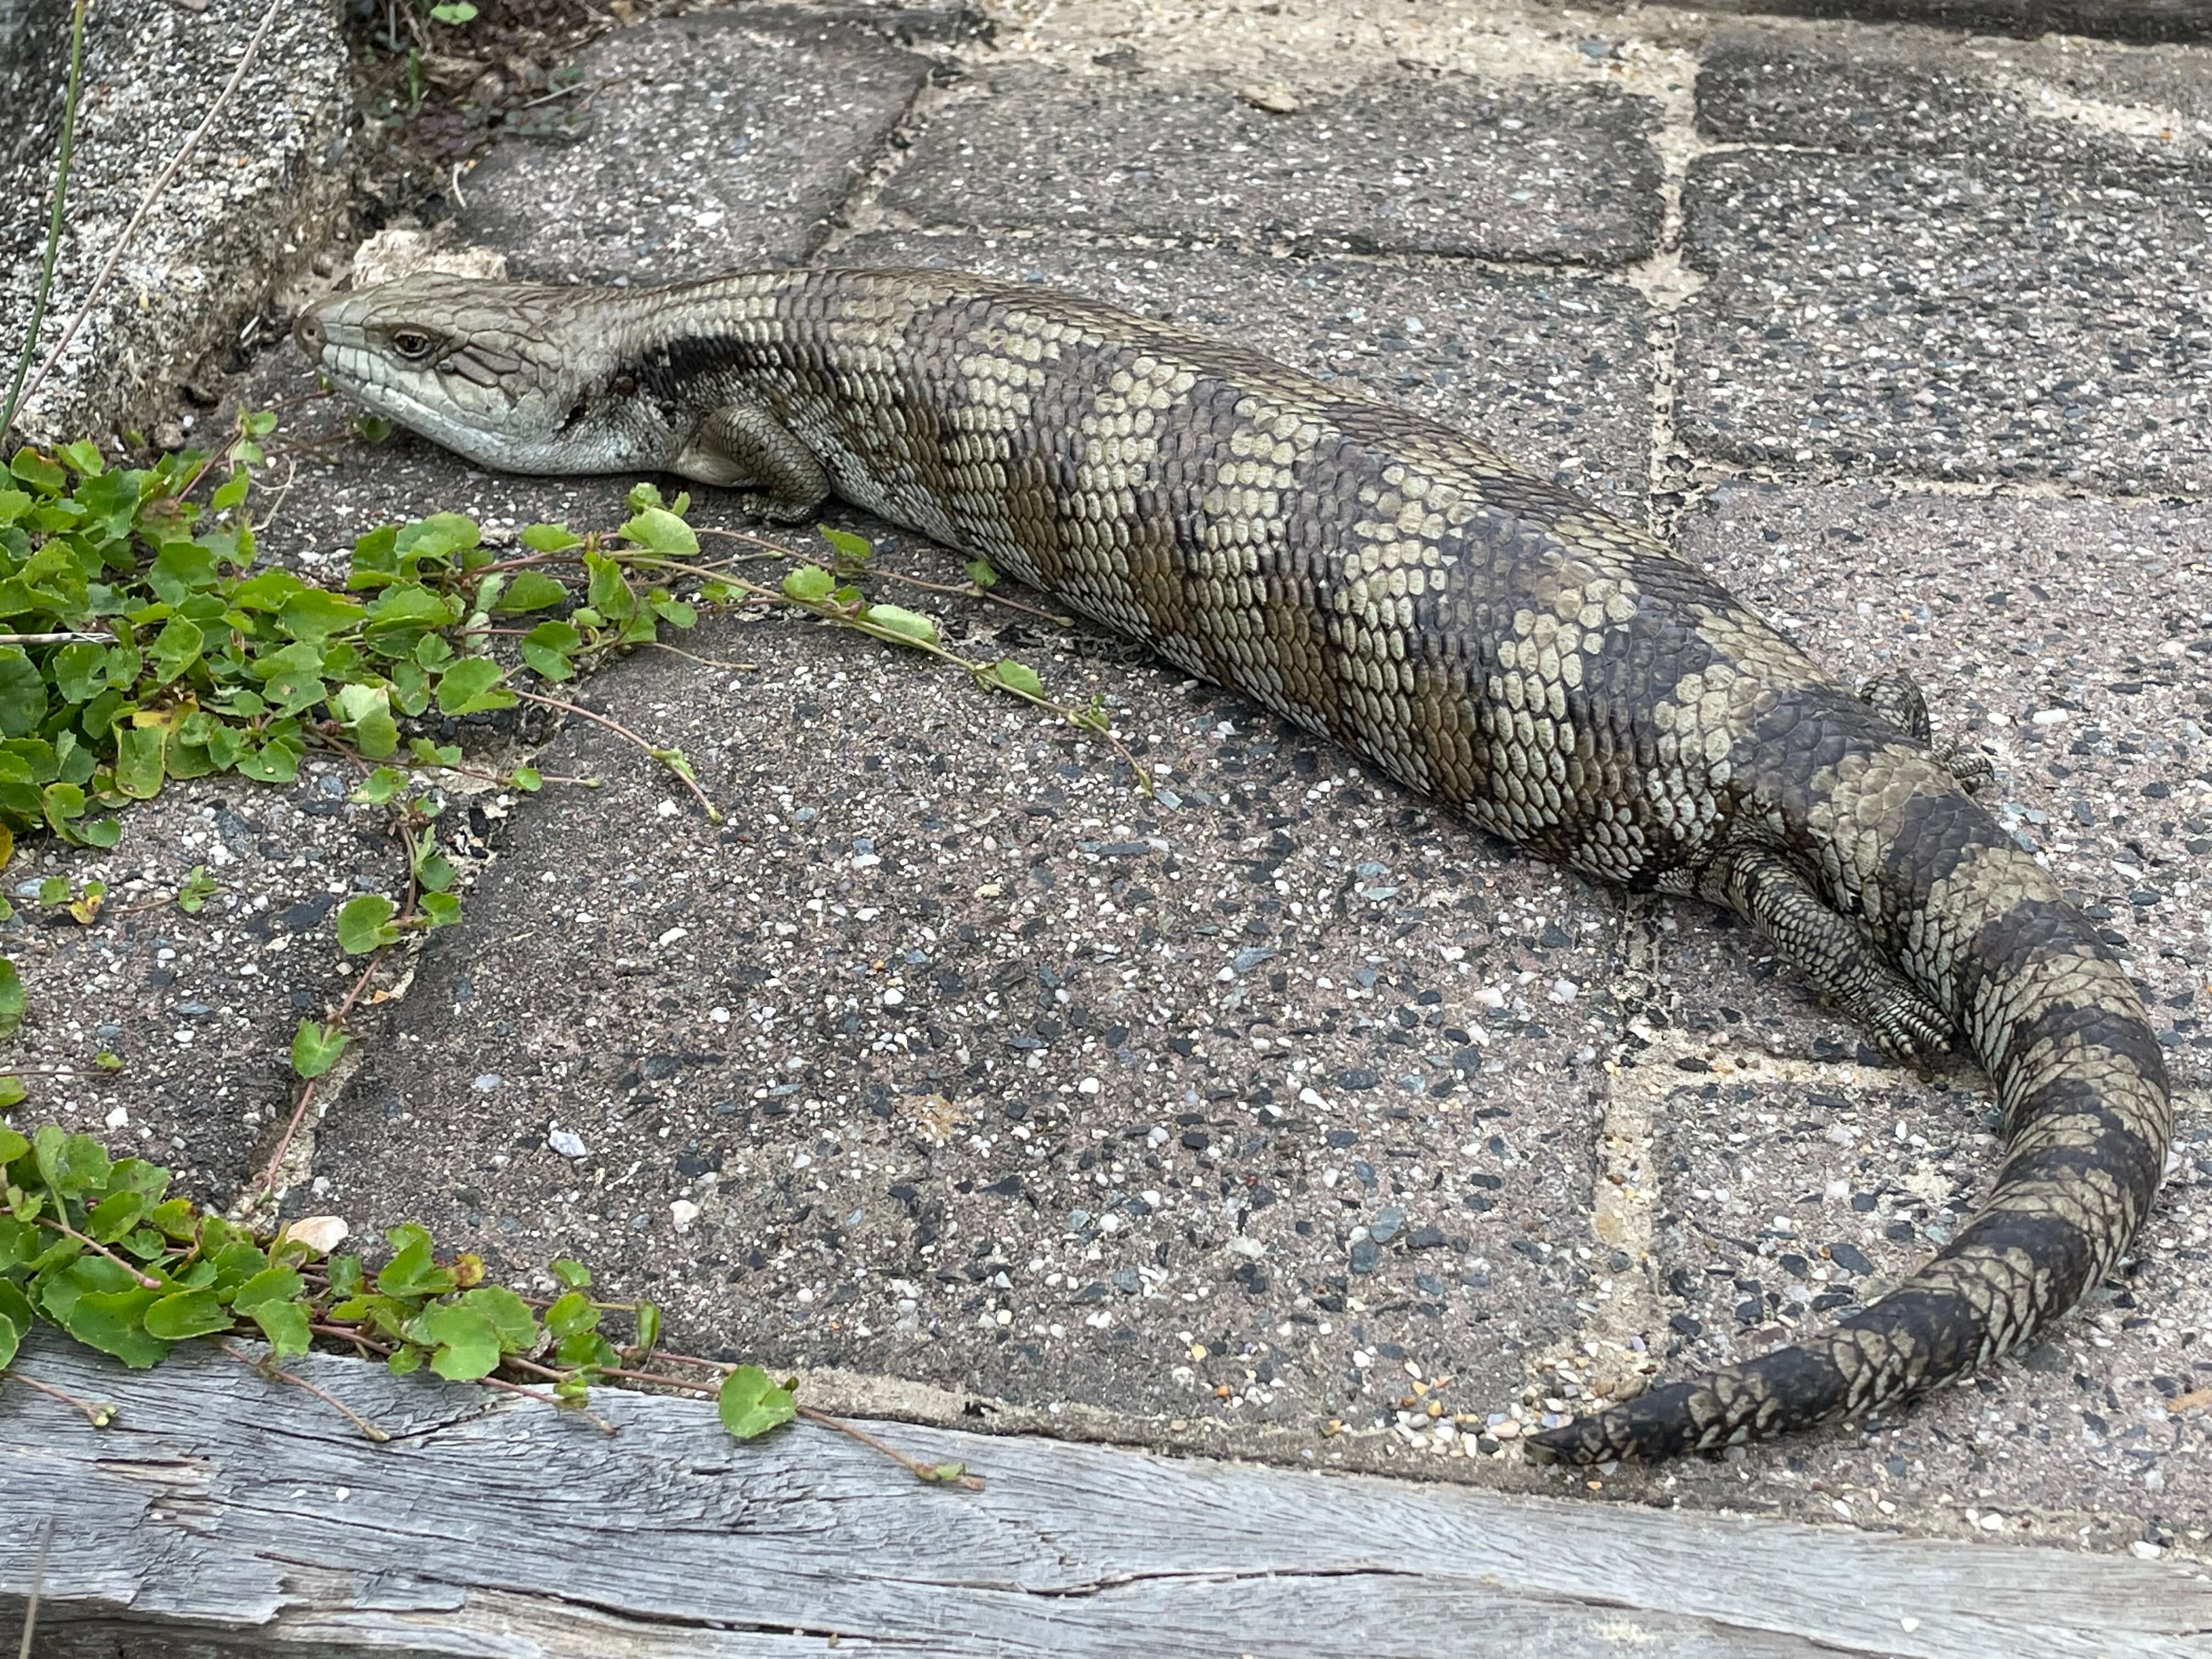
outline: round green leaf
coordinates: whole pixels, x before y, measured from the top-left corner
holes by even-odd
[[[499,614],[512,614],[543,609],[564,603],[567,598],[567,589],[556,580],[540,571],[526,569],[516,573],[494,608]]]
[[[246,1311],[261,1329],[276,1357],[281,1358],[295,1357],[307,1352],[312,1335],[306,1310],[298,1302],[278,1300],[257,1304]]]
[[[22,648],[13,645],[0,647],[0,732],[10,738],[27,737],[35,731],[46,714],[49,702],[44,678]]]
[[[389,925],[396,909],[392,901],[381,894],[368,894],[356,896],[341,908],[337,919],[337,937],[342,948],[349,954],[365,954],[398,939],[397,930]]]
[[[791,1419],[796,1413],[793,1394],[776,1383],[757,1366],[740,1365],[726,1376],[719,1393],[717,1404],[720,1419],[727,1431],[740,1440],[752,1439]]]
[[[865,614],[866,620],[901,637],[921,644],[934,645],[939,640],[937,625],[932,618],[893,605],[875,604],[869,605]]]
[[[1043,686],[1041,679],[1032,669],[1015,659],[1001,659],[994,665],[993,672],[1000,683],[1012,689],[1033,696],[1043,696]]]
[[[242,1314],[264,1303],[274,1301],[291,1301],[305,1291],[305,1282],[298,1272],[289,1266],[275,1266],[261,1271],[240,1285],[231,1298],[231,1308]]]
[[[157,1340],[172,1342],[228,1330],[234,1322],[232,1315],[210,1290],[189,1290],[166,1295],[148,1306],[143,1316],[146,1333]]]
[[[126,1290],[88,1292],[77,1297],[62,1322],[70,1335],[80,1342],[119,1359],[132,1369],[148,1369],[167,1357],[171,1345],[147,1332],[143,1321],[148,1310],[162,1297],[161,1291],[136,1286]]]
[[[489,658],[474,657],[461,659],[445,671],[438,684],[437,702],[441,712],[450,716],[513,706],[517,698],[500,684],[504,672]]]
[[[662,507],[647,507],[623,526],[622,534],[625,538],[665,557],[686,559],[697,556],[699,546],[696,533],[682,520]]]
[[[327,1029],[312,1019],[302,1018],[295,1033],[291,1049],[291,1062],[295,1073],[306,1080],[319,1077],[328,1072],[343,1053],[349,1039],[344,1032]],[[341,939],[343,944],[344,927],[343,915],[341,919]]]
[[[457,1304],[441,1304],[428,1309],[406,1328],[410,1339],[434,1348],[429,1364],[435,1374],[452,1381],[472,1381],[496,1369],[501,1357],[498,1328],[483,1312]]]

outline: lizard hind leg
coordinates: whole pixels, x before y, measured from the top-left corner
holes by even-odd
[[[812,515],[832,491],[831,481],[814,453],[764,405],[750,400],[728,403],[710,412],[691,435],[671,470],[701,483],[756,490],[762,510],[771,519],[790,523]]]
[[[1915,678],[1906,670],[1893,667],[1866,680],[1857,688],[1857,697],[1882,718],[1905,732],[1923,745],[1932,745],[1933,730],[1923,695]]]
[[[1922,1060],[1949,1047],[1952,1021],[1892,967],[1852,919],[1830,908],[1785,857],[1768,847],[1744,846],[1724,852],[1698,884],[1701,895],[1745,916],[1787,963],[1871,1027],[1882,1050],[1906,1062]]]
[[[1911,673],[1901,668],[1893,668],[1869,678],[1858,687],[1857,696],[1881,717],[1902,730],[1924,747],[1936,748],[1933,731],[1923,694]],[[1966,793],[1972,793],[1994,776],[1994,767],[1988,758],[1961,738],[1936,750],[1936,757]]]

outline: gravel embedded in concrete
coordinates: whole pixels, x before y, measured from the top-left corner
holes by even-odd
[[[1835,24],[1808,27],[1735,27],[1723,31],[1704,52],[1695,88],[1698,131],[1717,140],[1861,153],[1929,154],[2097,167],[2203,172],[2212,162],[2212,47],[2125,48],[2055,35],[2035,40],[1999,40],[1930,28],[1879,29]]]
[[[1660,230],[1659,159],[1649,142],[1656,115],[1649,102],[1597,87],[1565,89],[1489,85],[1455,74],[1402,68],[1348,89],[1298,95],[1290,113],[1270,112],[1227,87],[1120,70],[1074,74],[1017,66],[992,70],[978,90],[931,119],[882,193],[883,204],[928,222],[1304,243],[1360,249],[1620,265],[1650,252]]]
[[[398,892],[404,865],[382,810],[347,802],[351,776],[326,759],[309,762],[292,787],[262,787],[237,778],[175,784],[123,815],[119,844],[106,853],[44,841],[13,858],[3,886],[15,914],[0,927],[0,952],[16,963],[28,1012],[6,1069],[21,1073],[30,1092],[17,1123],[55,1121],[173,1170],[179,1191],[218,1201],[243,1190],[292,1108],[291,1038],[301,1018],[325,1018],[358,970],[336,945],[335,908],[359,891]],[[77,897],[94,881],[107,890],[89,925],[39,901],[40,884],[58,875]],[[220,887],[196,914],[179,910],[175,896],[198,866]]]
[[[1051,686],[1104,696],[1161,793],[1148,804],[1097,743],[869,643],[782,621],[706,630],[686,648],[758,669],[709,674],[677,658],[641,658],[587,688],[623,723],[684,745],[732,822],[716,832],[642,757],[586,726],[540,757],[546,770],[604,775],[605,790],[550,793],[520,817],[464,929],[432,945],[408,1005],[324,1127],[318,1171],[347,1212],[378,1222],[414,1213],[514,1266],[571,1247],[664,1302],[684,1339],[784,1364],[837,1364],[1029,1402],[1085,1401],[1132,1415],[1315,1425],[1382,1411],[1419,1376],[1453,1376],[1470,1407],[1516,1397],[1523,1352],[1565,1336],[1586,1267],[1584,1160],[1616,904],[1594,889],[1524,860],[1499,864],[1309,738],[1088,635],[1066,636],[971,602],[952,611],[963,650],[1032,660]],[[950,562],[898,538],[885,561],[949,578]]]
[[[2212,331],[2197,271],[2212,216],[2212,185],[2146,172],[2124,179],[1996,161],[1747,151],[1702,156],[1692,164],[1685,191],[1688,263],[1711,280],[1682,307],[1677,428],[1692,450],[1733,462],[1797,468],[1887,471],[1945,479],[2043,478],[2118,492],[2199,491],[2212,484],[2212,386],[2201,372]]]
[[[507,137],[465,180],[464,235],[504,247],[518,279],[665,282],[799,260],[812,246],[931,72],[931,60],[899,45],[864,18],[779,6],[669,18],[610,33],[587,51],[580,67],[599,90],[584,116],[540,137]]]

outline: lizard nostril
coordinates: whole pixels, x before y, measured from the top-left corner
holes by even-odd
[[[323,342],[323,332],[319,321],[312,313],[303,313],[296,319],[293,332],[295,342],[301,350],[313,354],[319,351]]]

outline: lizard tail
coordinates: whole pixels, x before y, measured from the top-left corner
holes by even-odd
[[[2142,1223],[2161,1178],[2172,1121],[2163,1058],[2130,981],[2045,871],[1962,793],[1941,787],[1915,790],[1886,822],[1838,838],[1841,869],[1863,859],[1871,931],[1914,985],[1955,1022],[1991,1078],[2004,1115],[2008,1152],[1985,1204],[1943,1249],[1890,1294],[1824,1334],[1695,1380],[1668,1385],[1523,1441],[1536,1461],[1581,1463],[1705,1450],[1864,1413],[1935,1388],[2030,1341],[2109,1273]]]

